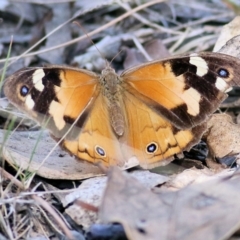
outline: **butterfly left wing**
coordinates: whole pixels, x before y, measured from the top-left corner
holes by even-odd
[[[56,141],[63,138],[60,143],[63,148],[80,159],[94,164],[101,162],[104,166],[117,165],[122,168],[128,168],[137,165],[137,162],[125,160],[123,156],[119,141],[113,131],[110,122],[108,109],[105,101],[105,97],[101,94],[101,87],[99,84],[99,76],[91,72],[80,69],[61,67],[63,66],[52,66],[44,68],[29,68],[21,69],[6,80],[4,86],[4,92],[8,99],[16,106],[30,115],[42,125],[48,128]]]
[[[22,110],[30,115],[34,119],[44,126],[49,128],[54,137],[58,139],[62,137],[69,131],[72,124],[80,129],[77,132],[73,129],[65,138],[74,138],[79,132],[87,117],[95,100],[99,93],[98,82],[98,75],[88,71],[60,66],[48,66],[50,67],[38,68],[27,68],[19,70],[7,79],[4,84],[4,92],[7,98],[15,105]]]
[[[218,108],[220,103],[227,97],[225,93],[232,85],[240,85],[240,60],[230,56],[218,53],[208,53],[204,53],[175,57],[160,61],[156,61],[133,68],[128,71],[124,72],[121,76],[125,85],[124,87],[127,91],[136,96],[179,129],[187,129],[195,126],[206,120],[208,116],[214,112]]]

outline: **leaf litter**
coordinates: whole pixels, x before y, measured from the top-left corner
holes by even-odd
[[[198,239],[225,239],[239,229],[240,225],[238,213],[240,209],[238,199],[240,198],[239,191],[239,171],[234,172],[224,171],[217,179],[205,180],[205,182],[200,184],[192,184],[177,191],[155,192],[151,191],[130,176],[116,168],[111,170],[108,175],[108,182],[99,211],[99,217],[102,222],[117,222],[122,224],[126,232],[128,239]]]
[[[106,176],[101,177],[103,170],[76,160],[58,148],[45,131],[37,130],[34,123],[19,123],[22,131],[14,131],[5,144],[4,137],[8,131],[2,130],[0,134],[2,142],[2,161],[1,188],[0,234],[8,239],[49,239],[53,236],[58,240],[64,235],[71,239],[98,239],[109,233],[108,239],[120,236],[124,239],[227,239],[239,229],[238,211],[239,185],[238,155],[239,151],[238,125],[236,125],[238,109],[234,104],[226,106],[227,102],[221,104],[234,118],[226,117],[216,120],[214,115],[209,123],[213,122],[206,138],[212,159],[219,162],[227,156],[236,156],[234,169],[222,169],[216,173],[216,169],[202,168],[183,169],[163,175],[137,169],[124,173],[112,168]],[[163,58],[173,54],[210,50],[216,42],[223,25],[235,17],[235,8],[227,1],[195,1],[157,1],[142,1],[142,5],[137,1],[98,1],[98,3],[86,1],[77,1],[73,3],[59,1],[39,4],[19,2],[14,8],[22,11],[13,11],[13,2],[1,6],[0,12],[4,14],[0,39],[2,46],[8,44],[8,37],[13,33],[15,41],[11,56],[18,56],[32,48],[35,52],[23,54],[17,62],[12,57],[7,72],[7,76],[22,67],[41,65],[47,63],[75,65],[99,72],[106,64],[97,50],[88,40],[79,41],[79,39],[88,38],[87,33],[95,43],[102,55],[110,61],[118,54],[113,63],[118,72],[129,67],[151,59]],[[239,57],[239,41],[237,36],[225,45],[226,41],[233,37],[231,29],[239,26],[239,19],[235,18],[221,35],[226,38],[218,49],[223,52]],[[84,30],[71,23],[66,24],[52,35],[54,30],[64,22],[68,23],[71,16],[78,17]],[[62,182],[75,184],[75,188],[62,187]],[[3,104],[1,119],[6,119],[7,111]],[[4,63],[6,48],[2,48],[1,55]],[[236,98],[238,93],[232,93],[227,101]],[[134,12],[135,7],[142,7],[142,11]],[[42,37],[48,34],[48,38],[42,42]],[[51,156],[47,155],[54,148]],[[91,32],[97,29],[93,36]],[[79,180],[94,177],[84,181]],[[122,228],[115,224],[122,224]],[[124,16],[125,11],[129,17]],[[48,53],[51,48],[55,49]]]

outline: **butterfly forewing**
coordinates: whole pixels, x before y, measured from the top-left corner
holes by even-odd
[[[12,76],[7,79],[4,85],[4,90],[5,94],[11,101],[15,105],[31,115],[32,117],[43,125],[48,121],[48,127],[57,139],[62,137],[69,129],[71,125],[75,122],[75,133],[76,131],[76,125],[79,129],[85,121],[96,96],[99,94],[98,81],[98,76],[90,72],[82,71],[76,69],[51,66],[53,67],[41,68],[28,68],[20,70]]]
[[[194,54],[192,55],[176,57],[161,61],[157,61],[140,66],[123,73],[122,77],[126,86],[124,88],[136,96],[177,127],[183,129],[192,128],[205,120],[207,116],[215,111],[226,96],[225,92],[230,86],[239,81],[240,71],[239,67],[240,61],[236,58],[215,53],[203,53],[198,55]]]

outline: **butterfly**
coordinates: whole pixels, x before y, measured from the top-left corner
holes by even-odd
[[[178,56],[146,63],[129,69],[118,76],[110,65],[104,69],[100,75],[87,70],[63,66],[53,65],[42,67],[25,68],[18,71],[6,79],[4,86],[4,92],[9,101],[28,114],[34,119],[49,129],[52,135],[64,149],[79,159],[87,161],[94,164],[99,162],[106,166],[116,165],[123,169],[138,165],[144,168],[150,168],[168,163],[176,156],[199,142],[206,129],[206,119],[218,108],[220,104],[227,96],[226,92],[234,85],[239,85],[240,79],[240,60],[224,54],[203,52]]]

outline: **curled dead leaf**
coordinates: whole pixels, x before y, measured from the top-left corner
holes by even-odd
[[[210,119],[207,124],[208,124],[208,130],[205,134],[204,137],[207,143],[211,155],[218,158],[222,158],[227,156],[230,155],[234,155],[240,153],[240,124],[235,124],[232,119],[230,115],[224,114],[214,114]]]

